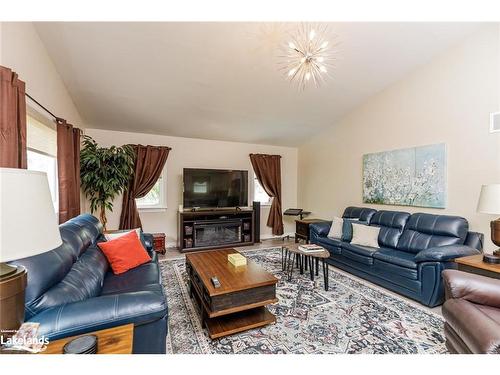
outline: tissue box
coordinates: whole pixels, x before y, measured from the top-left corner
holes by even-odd
[[[247,264],[247,261],[245,257],[238,253],[228,254],[228,260],[232,265],[237,267],[239,266],[243,266]]]

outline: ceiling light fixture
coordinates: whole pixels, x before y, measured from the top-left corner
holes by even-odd
[[[306,24],[302,24],[295,33],[291,34],[288,42],[282,49],[283,54],[280,56],[280,70],[282,70],[289,81],[296,83],[299,89],[303,90],[307,85],[312,84],[319,86],[325,81],[334,66],[335,56],[339,43],[336,39],[329,31],[328,25],[324,24],[316,25]]]

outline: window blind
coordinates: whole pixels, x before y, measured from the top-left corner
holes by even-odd
[[[27,120],[27,148],[35,150],[54,157],[57,157],[57,134],[56,130],[28,115]]]

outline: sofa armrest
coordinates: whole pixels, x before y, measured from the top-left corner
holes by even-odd
[[[425,262],[444,262],[453,260],[453,259],[465,256],[478,254],[481,252],[474,248],[468,246],[462,245],[449,245],[445,246],[435,247],[420,251],[415,257],[414,261],[418,263]]]
[[[500,308],[500,280],[488,277],[461,271],[448,269],[443,271],[442,274],[445,286],[446,298],[464,299],[473,303]]]
[[[167,302],[163,293],[160,289],[101,296],[73,303],[58,306],[45,310],[29,319],[29,321],[40,323],[39,333],[46,336],[51,340],[85,333],[130,323],[139,325],[160,319],[167,315]]]
[[[333,221],[328,221],[324,222],[320,222],[314,223],[309,225],[310,232],[318,237],[325,237],[328,235],[332,222]]]

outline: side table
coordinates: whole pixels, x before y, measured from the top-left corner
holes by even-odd
[[[319,272],[319,264],[320,258],[322,263],[325,291],[328,291],[329,287],[329,268],[326,260],[330,255],[329,251],[324,248],[320,251],[316,252],[305,252],[299,249],[299,245],[294,244],[292,245],[286,245],[282,247],[282,266],[287,275],[289,280],[291,280],[293,273],[294,264],[298,264],[301,274],[303,274],[305,269],[309,268],[311,281],[314,281],[315,275],[318,276]]]
[[[457,265],[458,270],[466,272],[478,274],[484,276],[500,279],[500,264],[492,264],[483,262],[483,254],[477,254],[479,255],[474,255],[457,258],[454,261]]]
[[[62,354],[64,345],[71,340],[77,338],[77,337],[91,334],[97,336],[97,354],[132,354],[134,325],[132,324],[123,325],[114,327],[81,335],[66,337],[58,340],[52,341],[48,344],[46,350],[39,354]]]
[[[166,237],[164,233],[152,233],[153,239],[153,250],[159,253],[164,254],[165,254],[166,250]]]

